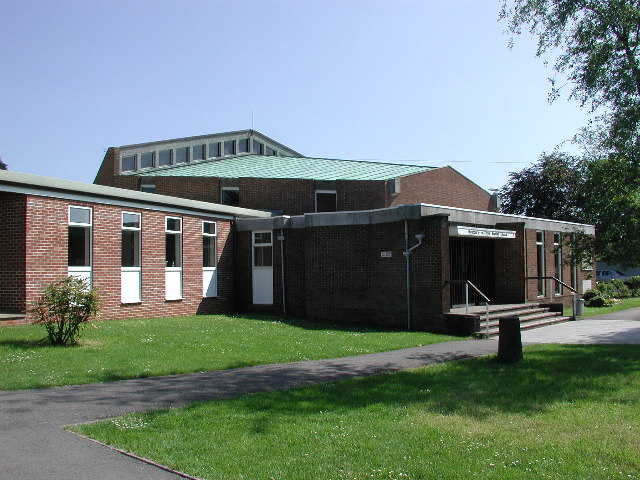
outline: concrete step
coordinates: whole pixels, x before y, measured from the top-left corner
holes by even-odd
[[[518,315],[502,315],[498,317],[494,317],[490,315],[489,320],[489,324],[490,328],[495,326],[496,328],[499,324],[499,319],[509,316],[515,316],[519,317],[521,324],[533,321],[560,316],[562,316],[562,314],[558,312],[552,312],[547,309],[531,309],[533,310],[529,313]],[[486,322],[483,317],[481,320],[481,327],[484,328],[486,327]]]
[[[31,323],[24,314],[0,313],[0,326],[8,326],[23,325]]]
[[[559,314],[554,314],[554,316],[550,316],[527,321],[521,321],[521,330],[525,330],[538,327],[545,326],[570,321],[572,317],[562,316]],[[495,336],[499,335],[499,329],[497,326],[493,327],[490,326],[489,331],[489,336]],[[481,331],[484,333],[484,330]]]

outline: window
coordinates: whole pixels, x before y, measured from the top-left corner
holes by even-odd
[[[240,202],[239,193],[239,187],[223,187],[221,190],[221,203],[224,205],[235,206],[239,206]]]
[[[141,220],[141,213],[136,213],[122,212],[122,242],[121,255],[122,267],[140,267],[140,242]]]
[[[574,290],[578,291],[578,267],[577,262],[575,256],[575,252],[573,249],[571,252],[571,285]],[[572,247],[575,248],[576,236],[575,232],[571,236]]]
[[[249,147],[250,143],[248,138],[244,139],[239,139],[238,142],[238,153],[245,153],[249,152]]]
[[[224,142],[224,155],[232,155],[236,153],[235,144],[235,140],[229,140]]]
[[[189,161],[189,147],[181,147],[175,149],[175,162],[176,164],[180,163],[184,163]]]
[[[277,151],[269,147],[265,147],[264,151],[264,155],[269,156],[273,156],[277,155]]]
[[[555,271],[555,276],[558,280],[563,281],[562,256],[562,239],[560,233],[554,233],[554,249]],[[555,295],[563,295],[563,286],[559,282],[555,282]]]
[[[253,258],[255,267],[272,267],[272,250],[273,246],[272,241],[272,232],[254,232],[253,237],[254,253]]]
[[[136,303],[141,302],[141,214],[132,212],[122,212],[121,241],[121,303]]]
[[[155,193],[156,191],[156,185],[154,184],[141,184],[140,187],[140,191],[148,193]]]
[[[181,267],[182,254],[181,247],[181,235],[182,231],[181,226],[181,218],[167,217],[166,220],[166,267]]]
[[[91,270],[92,260],[91,256],[92,246],[92,209],[89,207],[69,206],[68,231],[68,275],[78,277],[86,281],[89,287],[91,284]]]
[[[260,142],[256,140],[253,140],[252,145],[252,153],[262,155],[264,152],[264,145]]]
[[[335,190],[316,190],[315,194],[316,212],[333,212],[337,211],[337,194]]]
[[[544,240],[544,232],[540,231],[536,231],[536,242],[537,260],[538,292],[538,296],[545,297],[545,279],[543,278],[545,275],[545,263]]]
[[[171,165],[172,163],[173,156],[173,152],[170,148],[165,150],[161,150],[159,153],[159,166],[164,166]]]
[[[208,148],[208,156],[209,158],[214,157],[219,157],[220,155],[220,144],[219,142],[215,142],[213,143],[209,143]]]
[[[217,276],[216,272],[217,262],[217,251],[216,246],[217,236],[217,226],[215,222],[203,221],[202,227],[203,243],[203,297],[213,297],[217,296]]]
[[[153,168],[155,165],[155,152],[149,152],[141,154],[141,168]]]
[[[193,152],[192,155],[192,160],[201,160],[205,158],[205,150],[206,146],[204,145],[198,145],[192,147]]]
[[[165,296],[166,300],[182,300],[182,219],[175,217],[166,217],[165,231],[166,245],[165,264],[166,262],[165,273]]]
[[[130,171],[135,171],[136,169],[136,155],[129,155],[127,156],[123,156],[122,159],[121,171],[123,172]]]

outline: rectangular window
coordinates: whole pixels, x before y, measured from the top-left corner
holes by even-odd
[[[544,236],[544,232],[540,231],[536,231],[536,240],[537,262],[538,290],[538,296],[544,297],[546,292],[545,285],[545,266]]]
[[[165,298],[168,300],[178,300],[182,299],[182,219],[175,217],[166,217],[165,232],[166,245],[165,252],[165,261],[166,265],[165,272]]]
[[[555,270],[555,276],[558,280],[563,281],[562,254],[562,237],[560,233],[554,233],[554,248]],[[559,282],[555,282],[555,295],[563,295],[563,286]]]
[[[264,155],[269,156],[273,156],[277,155],[277,151],[269,147],[265,147],[264,151]]]
[[[337,194],[335,190],[315,190],[315,196],[316,212],[337,212]]]
[[[212,142],[214,143],[209,143],[208,148],[208,157],[210,158],[215,157],[219,157],[220,155],[220,143],[218,142]]]
[[[155,165],[155,152],[149,152],[141,154],[141,168],[153,168]]]
[[[132,212],[122,212],[121,241],[121,303],[137,303],[141,301],[141,214]]]
[[[250,143],[248,138],[244,139],[239,139],[238,142],[238,153],[245,153],[249,152],[249,147]]]
[[[189,160],[189,147],[181,147],[175,149],[175,162],[176,164],[188,162]]]
[[[203,221],[202,227],[203,243],[203,297],[213,297],[217,296],[217,275],[216,271],[217,263],[217,250],[216,246],[217,238],[217,226],[215,222]]]
[[[205,158],[205,152],[206,146],[204,145],[197,145],[192,147],[193,152],[192,155],[192,160],[201,160]]]
[[[131,171],[135,171],[136,169],[136,155],[127,155],[129,156],[124,156],[122,157],[121,166],[121,170],[122,172]]]
[[[252,150],[253,154],[257,154],[260,155],[264,154],[264,145],[256,140],[253,140],[252,145]]]
[[[141,184],[140,187],[140,191],[148,193],[155,193],[156,191],[156,185],[154,184]]]
[[[69,206],[68,229],[68,275],[82,278],[90,286],[91,282],[92,248],[92,209],[89,207]]]
[[[165,166],[170,165],[172,164],[173,156],[173,152],[170,148],[165,150],[161,150],[159,153],[159,166]]]
[[[182,254],[181,245],[181,218],[166,217],[166,267],[181,267]]]
[[[236,153],[235,144],[235,140],[229,140],[224,142],[224,155],[232,155]]]
[[[273,246],[272,241],[272,232],[254,232],[253,238],[254,252],[254,267],[270,267],[273,265],[272,254],[272,250]]]
[[[239,191],[239,187],[223,187],[221,190],[221,204],[225,205],[234,206],[239,206],[240,204]]]

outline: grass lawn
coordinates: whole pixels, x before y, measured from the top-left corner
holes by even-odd
[[[0,390],[10,390],[113,381],[121,379],[218,370],[264,364],[349,356],[431,344],[460,338],[421,332],[410,332],[357,325],[342,325],[275,317],[195,316],[178,318],[111,321],[95,323],[96,328],[87,325],[78,347],[51,347],[41,342],[46,334],[43,326],[0,327]]]
[[[627,309],[632,308],[640,307],[640,297],[629,298],[623,299],[617,304],[607,307],[585,307],[585,313],[584,317],[605,314]]]
[[[508,366],[497,364],[492,357],[453,362],[406,372],[357,379],[285,391],[263,393],[191,405],[182,409],[130,415],[70,429],[204,479],[300,480],[431,479],[639,479],[640,472],[640,350],[637,346],[575,346],[543,345],[526,348],[524,362]]]

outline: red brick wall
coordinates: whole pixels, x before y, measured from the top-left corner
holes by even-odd
[[[2,266],[0,270],[0,312],[9,312],[16,313],[25,311],[25,247],[26,226],[25,222],[26,200],[25,195],[0,192],[0,225],[3,225],[0,229],[0,259]]]
[[[239,182],[240,194],[240,207],[263,210],[282,210],[285,215],[298,215],[315,211],[314,182],[310,180],[292,179],[269,179],[241,178]]]
[[[116,186],[114,182],[116,176],[119,171],[118,160],[119,162],[120,153],[119,149],[114,147],[109,147],[104,157],[98,172],[93,183],[108,186]]]
[[[101,319],[132,317],[163,317],[204,313],[219,313],[233,311],[233,256],[230,221],[217,220],[218,238],[218,298],[202,298],[202,220],[213,220],[206,217],[179,215],[149,210],[131,209],[107,205],[86,203],[39,197],[29,197],[27,213],[27,302],[34,300],[40,293],[44,285],[56,279],[67,275],[67,255],[68,205],[89,206],[93,208],[93,287],[97,289],[102,300]],[[135,304],[121,304],[120,268],[121,262],[121,211],[142,212],[142,302]],[[165,216],[175,216],[183,218],[183,301],[165,301]]]
[[[220,183],[218,178],[212,177],[168,177],[160,176],[155,178],[156,193],[164,195],[186,198],[193,200],[215,203],[220,203]],[[138,185],[135,189],[140,189]]]
[[[496,224],[495,229],[512,230],[516,231],[516,238],[512,239],[494,240],[495,248],[495,273],[496,277],[495,282],[495,303],[521,303],[525,301],[526,295],[525,267],[527,263],[526,260],[526,244],[524,223],[508,223],[506,224]]]
[[[490,211],[491,195],[461,174],[452,168],[447,166],[400,178],[400,192],[396,195],[389,195],[388,206],[393,206],[404,204],[424,203],[447,206],[486,211]]]
[[[336,182],[338,210],[348,211],[357,210],[364,210],[385,208],[387,206],[386,201],[386,181],[354,181],[340,180]]]

